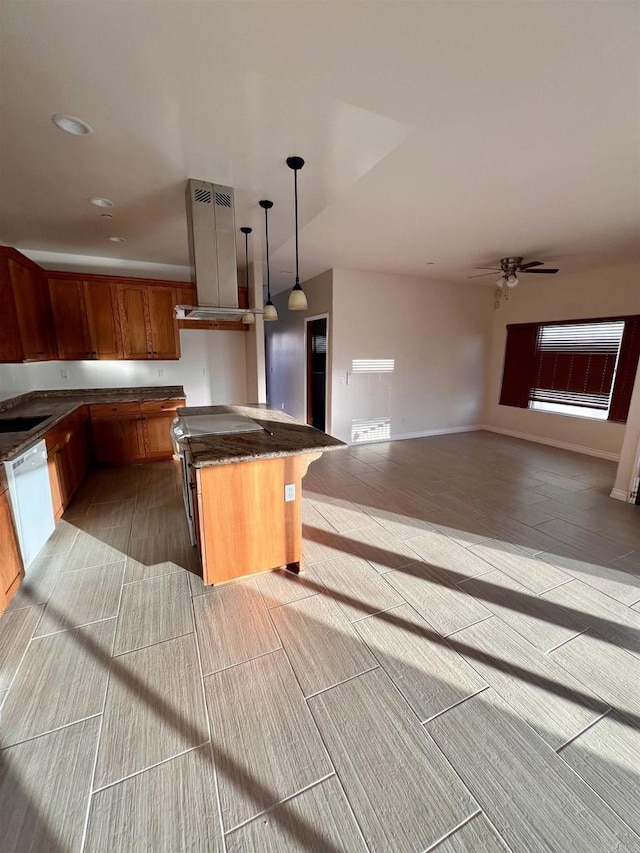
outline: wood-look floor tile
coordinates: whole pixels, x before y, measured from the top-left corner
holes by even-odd
[[[403,540],[412,538],[419,534],[422,530],[429,529],[430,526],[424,520],[412,516],[411,513],[405,513],[393,507],[387,509],[384,505],[376,506],[363,507],[368,516],[378,524],[387,530],[390,534],[398,539]]]
[[[115,627],[115,618],[90,625],[32,640],[26,652],[4,704],[2,714],[2,745],[10,745],[100,713],[103,708]]]
[[[333,769],[285,653],[281,650],[206,677],[205,688],[212,727],[214,755],[219,772],[219,785],[223,825],[229,830],[331,773]]]
[[[40,556],[36,557],[29,567],[22,583],[10,602],[7,608],[6,612],[45,603],[48,601],[59,575],[64,569],[67,563],[67,555],[62,553],[52,555]]]
[[[43,604],[5,613],[0,619],[0,690],[7,689],[11,683],[29,642],[41,618],[44,608]]]
[[[373,670],[307,700],[370,850],[399,853],[425,850],[477,810],[477,806],[444,759],[430,738],[424,736],[417,720],[382,670]]]
[[[426,532],[407,541],[410,547],[418,554],[422,561],[436,568],[445,569],[451,573],[450,582],[454,583],[459,582],[468,577],[473,577],[481,575],[491,570],[491,566],[469,549],[458,542],[453,541],[438,530]]]
[[[112,662],[94,784],[98,788],[111,784],[205,742],[209,739],[195,639],[192,634],[173,639],[114,658]]]
[[[170,574],[129,584],[123,588],[114,646],[114,656],[195,631],[194,630],[190,591],[186,572]]]
[[[321,515],[333,526],[338,533],[342,533],[366,526],[370,523],[370,519],[357,505],[345,500],[336,500],[331,503],[317,504],[316,508]]]
[[[299,853],[303,850],[328,851],[332,853],[366,853],[367,849],[357,825],[350,810],[343,791],[337,778],[333,776],[271,810],[266,814],[249,822],[231,833],[225,838],[227,853]]]
[[[536,595],[509,576],[498,570],[494,570],[478,578],[473,578],[463,582],[461,588],[481,602],[504,622],[541,651],[546,652],[585,630],[586,626],[561,608]]]
[[[632,653],[640,656],[640,615],[622,604],[579,580],[574,580],[545,594],[544,598],[566,609],[592,630]]]
[[[127,555],[127,547],[129,542],[130,524],[123,527],[106,528],[97,530],[92,533],[80,531],[71,549],[65,559],[65,571],[69,571],[123,561]]]
[[[68,553],[72,546],[78,534],[78,529],[74,524],[64,520],[59,520],[56,525],[55,530],[39,553],[39,557],[62,553]]]
[[[298,574],[282,569],[263,573],[255,578],[255,584],[260,591],[268,608],[290,603],[316,594],[324,589],[323,585],[318,577],[311,567],[307,567]]]
[[[81,528],[85,530],[126,526],[131,525],[135,506],[135,498],[125,500],[120,500],[96,503],[90,505],[85,516],[80,524]]]
[[[496,833],[484,814],[479,814],[447,838],[442,844],[437,846],[437,853],[510,853],[504,842]]]
[[[377,666],[377,661],[367,649],[335,602],[325,596],[313,596],[272,610],[271,615],[288,656],[305,696],[318,692]]]
[[[583,853],[600,853],[613,850],[637,853],[640,849],[640,840],[527,724],[517,715],[490,689],[459,705],[427,724],[427,728],[509,848],[530,853],[548,853],[552,851],[576,851]]]
[[[640,728],[640,661],[629,653],[594,635],[582,634],[550,653],[549,656],[583,684]]]
[[[564,571],[573,577],[596,589],[619,602],[628,606],[640,600],[640,577],[625,571],[623,567],[619,568],[615,562],[607,565],[596,559],[587,551],[567,545],[561,544],[550,553],[543,552],[536,557]]]
[[[124,568],[124,561],[99,567],[94,567],[60,574],[45,609],[44,614],[34,634],[37,637],[113,617],[117,615]]]
[[[181,566],[171,562],[161,562],[149,565],[144,564],[128,556],[126,560],[124,579],[125,584],[174,573],[181,573],[185,571]]]
[[[610,714],[599,721],[562,750],[561,756],[636,833],[640,834],[640,799],[638,795],[640,759],[640,730],[616,714]]]
[[[302,562],[304,566],[316,565],[316,563],[344,556],[348,551],[347,543],[338,534],[303,524],[302,531]]]
[[[135,853],[142,850],[168,852],[190,850],[200,850],[215,853],[223,850],[222,835],[217,807],[213,761],[209,743],[98,792],[93,795],[84,853]]]
[[[447,635],[491,616],[491,612],[481,603],[469,595],[460,587],[449,582],[449,575],[425,563],[416,563],[385,574],[385,578],[420,615],[440,634]]]
[[[133,530],[132,538],[154,537],[159,536],[163,537],[167,535],[167,531],[173,531],[179,528],[184,528],[185,536],[188,535],[188,530],[184,505],[172,505],[167,507],[156,507],[145,509],[136,509],[131,518]]]
[[[344,535],[347,544],[354,554],[361,556],[379,573],[384,573],[392,569],[404,566],[418,559],[418,554],[409,546],[408,542],[395,536],[383,527],[372,524]]]
[[[2,816],[2,849],[6,851],[63,851],[80,850],[89,800],[92,774],[98,738],[99,722],[98,717],[89,719],[0,751],[0,812]]]
[[[427,720],[487,687],[487,682],[407,604],[397,608],[355,622],[355,628],[421,721]]]
[[[608,562],[625,555],[631,549],[599,534],[580,527],[564,519],[557,519],[540,524],[537,528],[560,541],[588,552],[593,559]]]
[[[508,703],[519,716],[526,721],[556,750],[592,723],[607,710],[607,706],[547,655],[541,653],[495,617],[459,632],[455,637],[455,646],[467,660]]]
[[[147,567],[147,576],[166,573],[157,569],[158,564],[172,563],[188,571],[198,571],[200,566],[197,548],[191,547],[186,532],[180,528],[162,536],[136,538],[132,536],[128,546],[127,552],[131,559]],[[127,580],[141,579],[138,572],[134,574],[133,562],[128,568]]]
[[[468,549],[493,567],[500,570],[536,594],[542,593],[571,579],[567,573],[550,565],[518,547],[498,540],[494,540],[475,546]]]
[[[193,598],[195,617],[203,671],[205,675],[280,648],[281,644],[276,634],[261,595],[252,583],[224,586]]]
[[[402,599],[370,565],[362,558],[345,556],[337,559],[315,564],[314,569],[330,595],[334,597],[349,620],[353,621],[373,613],[388,609],[403,603]]]

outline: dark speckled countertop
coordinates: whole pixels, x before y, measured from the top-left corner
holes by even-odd
[[[25,432],[0,433],[0,462],[10,459],[39,440],[53,427],[84,405],[107,403],[159,401],[186,397],[182,386],[150,386],[137,388],[81,389],[35,391],[2,401],[0,401],[0,419],[7,418],[49,415],[47,419],[33,429]]]
[[[233,413],[247,416],[263,426],[265,430],[243,433],[206,436],[200,436],[185,441],[191,456],[192,464],[197,468],[206,466],[244,462],[332,450],[346,446],[343,442],[284,413],[262,404],[248,404],[182,408],[177,411],[178,415],[190,416],[195,415]]]

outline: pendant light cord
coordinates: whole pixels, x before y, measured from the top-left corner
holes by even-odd
[[[246,278],[247,298],[248,300],[249,292],[249,286],[248,263],[248,230],[245,234],[245,256]]]
[[[270,287],[269,245],[268,226],[268,209],[269,208],[265,207],[265,225],[266,247],[266,256],[267,278],[267,289],[268,301],[271,302]]]
[[[298,202],[297,179],[297,169],[294,169],[294,200],[295,222],[295,243],[296,265],[296,278],[295,283],[299,286],[299,268],[298,235]]]

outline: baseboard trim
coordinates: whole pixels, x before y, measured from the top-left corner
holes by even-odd
[[[366,441],[356,442],[350,442],[350,446],[354,447],[372,444],[426,437],[475,431],[485,428],[479,425],[469,425],[467,426],[441,428],[439,429],[413,432],[392,435],[388,438],[372,439]]]
[[[629,495],[626,490],[614,488],[610,493],[610,497],[614,499],[619,500],[626,502],[629,502]]]
[[[541,437],[533,434],[522,433],[490,425],[481,425],[478,429],[484,430],[521,439],[579,453],[604,459],[615,462],[619,461],[619,454],[617,454],[584,446]]]

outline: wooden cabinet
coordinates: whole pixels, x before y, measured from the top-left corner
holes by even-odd
[[[0,251],[0,362],[38,361],[55,359],[57,355],[54,338],[50,302],[46,281],[42,272],[37,266],[13,250],[7,248]]]
[[[125,284],[120,286],[120,307],[125,359],[177,359],[180,355],[178,326],[174,316],[174,308],[177,303],[176,291],[172,288]]]
[[[116,284],[108,281],[90,281],[62,276],[50,276],[48,284],[59,358],[65,360],[106,359],[122,359],[123,355]]]
[[[55,518],[59,518],[69,504],[87,473],[90,461],[88,426],[88,415],[85,406],[44,435],[47,451],[49,478]]]
[[[98,464],[130,464],[146,460],[170,458],[173,454],[173,446],[170,436],[170,427],[175,415],[175,409],[185,404],[184,398],[168,401],[162,401],[90,405],[94,455]]]
[[[2,613],[19,584],[24,572],[11,510],[9,500],[9,494],[5,485],[0,484],[0,613]]]

